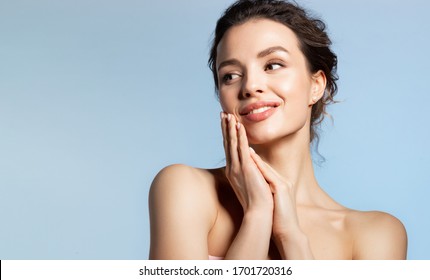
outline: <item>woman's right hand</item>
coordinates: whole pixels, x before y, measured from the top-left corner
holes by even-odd
[[[272,215],[274,206],[272,193],[269,185],[254,161],[251,157],[250,153],[250,149],[244,126],[235,119],[234,115],[222,112],[221,116],[223,140],[226,158],[226,175],[235,193],[243,208],[244,213],[251,212],[256,210],[262,213],[269,213]]]

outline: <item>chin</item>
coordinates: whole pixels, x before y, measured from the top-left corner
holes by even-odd
[[[279,138],[280,137],[279,133],[276,133],[272,130],[249,130],[251,131],[247,131],[247,136],[249,144],[254,145],[259,145],[269,143]]]
[[[284,139],[289,136],[297,133],[303,129],[306,129],[305,123],[301,123],[293,126],[294,127],[279,127],[273,126],[269,127],[265,126],[266,127],[255,128],[257,127],[247,129],[247,135],[248,141],[250,145],[261,145],[268,144],[278,141],[276,140]]]

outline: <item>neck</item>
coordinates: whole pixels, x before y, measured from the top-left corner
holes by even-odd
[[[281,175],[286,180],[292,182],[295,188],[296,198],[296,202],[299,204],[313,204],[314,198],[315,190],[321,190],[315,178],[310,150],[309,137],[308,133],[304,133],[306,130],[301,130],[294,134],[267,144],[259,145],[251,145],[260,156],[265,161]]]

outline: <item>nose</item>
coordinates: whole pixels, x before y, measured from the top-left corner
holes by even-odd
[[[255,71],[247,71],[244,77],[243,76],[240,98],[243,99],[249,98],[259,94],[261,94],[265,92],[265,81],[263,76],[264,75]]]

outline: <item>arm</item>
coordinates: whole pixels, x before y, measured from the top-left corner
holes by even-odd
[[[354,228],[354,244],[353,259],[382,260],[406,259],[407,253],[407,236],[406,231],[402,223],[396,218],[386,213],[374,211],[374,212],[361,213],[361,217],[355,217],[354,224],[356,225]]]
[[[208,259],[208,250],[207,239],[208,233],[216,218],[216,207],[213,201],[217,194],[212,194],[210,188],[205,187],[204,181],[198,171],[191,167],[180,165],[174,165],[165,168],[156,176],[151,186],[149,197],[149,206],[151,238],[149,259]]]
[[[257,211],[253,212],[249,212],[245,213],[241,226],[224,259],[267,259],[270,242],[271,226],[272,221],[266,217],[271,215],[267,214]]]
[[[297,232],[292,232],[275,236],[275,234],[273,238],[278,249],[281,255],[282,259],[287,260],[287,259],[294,260],[310,260],[314,259],[314,257],[307,237],[302,231],[298,230]]]

